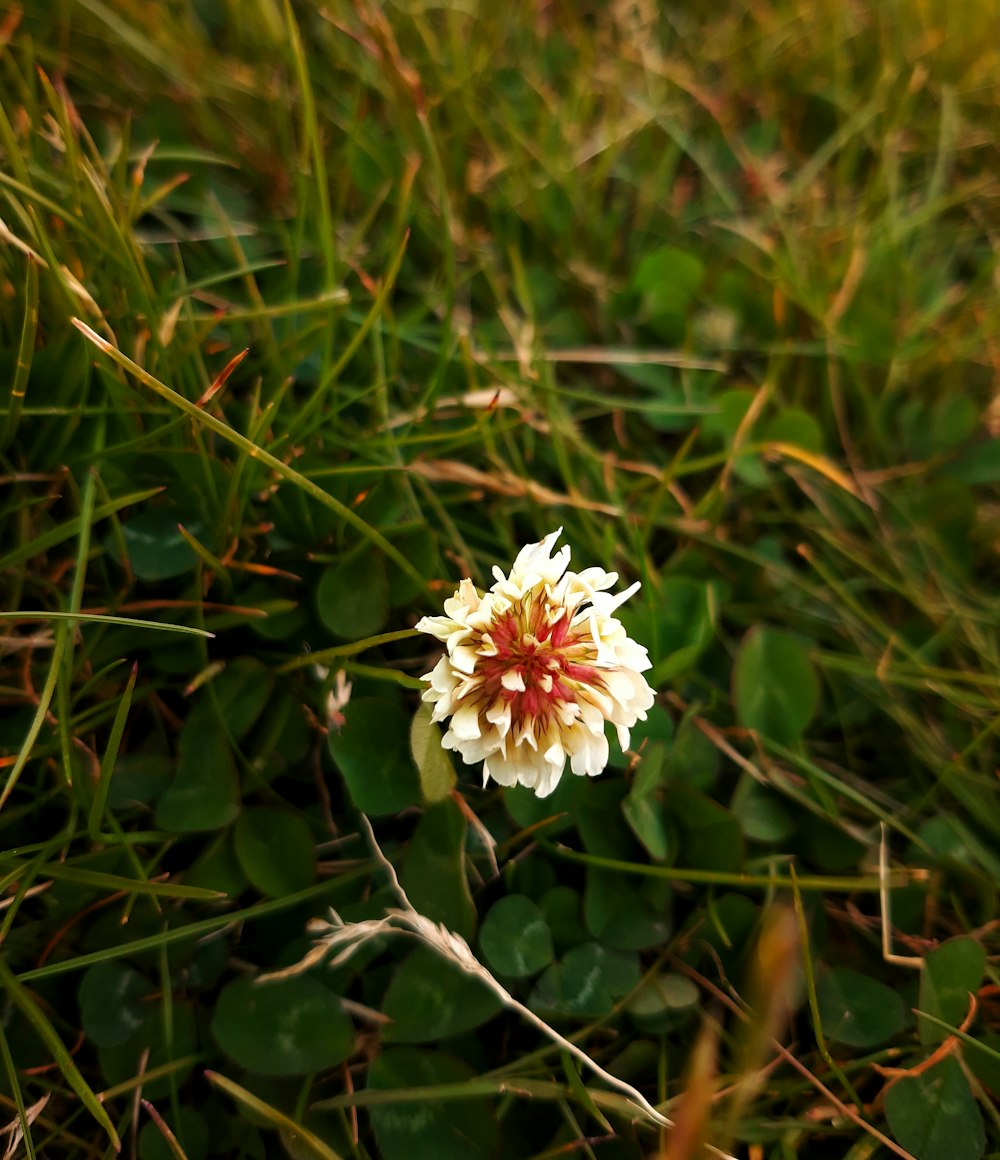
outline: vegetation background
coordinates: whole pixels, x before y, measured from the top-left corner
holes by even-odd
[[[9,0],[0,6],[0,1019],[6,1155],[183,1157],[598,1158],[698,1156],[699,1138],[751,1160],[1000,1157],[1000,979],[997,972],[1000,458],[999,6],[992,0],[750,0],[720,4],[531,0],[325,4],[275,0]],[[567,777],[551,800],[480,785],[475,770],[453,768],[415,709],[434,644],[408,631],[467,575],[487,583],[490,567],[562,524],[580,567],[600,563],[644,584],[625,619],[652,654],[659,704],[628,753],[595,782]],[[511,995],[682,1125],[669,1133],[489,990],[407,936],[380,935],[343,963],[256,984],[309,952],[311,917],[377,920],[400,902],[359,821],[362,810],[418,911],[461,935]]]

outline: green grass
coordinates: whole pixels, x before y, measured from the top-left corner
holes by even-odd
[[[0,1102],[33,1157],[143,1156],[472,1158],[696,1156],[699,1137],[749,1160],[903,1155],[948,1160],[1000,1155],[999,850],[1000,532],[997,3],[832,3],[419,5],[62,0],[8,6],[0,17],[0,936]],[[650,651],[659,705],[627,756],[592,783],[566,776],[552,800],[480,785],[477,771],[409,756],[417,687],[437,651],[410,629],[467,575],[485,585],[492,566],[561,524],[580,567],[598,563],[644,585],[622,619]],[[245,981],[303,959],[310,918],[378,919],[399,903],[359,824],[362,808],[418,911],[462,935],[511,994],[688,1130],[662,1133],[534,1026],[411,940],[382,938],[346,962],[249,989]],[[893,953],[883,954],[878,863],[885,828]],[[338,734],[327,704],[341,669],[354,687]]]

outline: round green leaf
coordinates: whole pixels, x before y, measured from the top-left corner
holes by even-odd
[[[985,1131],[981,1113],[958,1060],[953,1056],[948,1056],[923,1073],[903,1077],[887,1089],[885,1097],[885,1112],[891,1131],[900,1145],[920,1160],[979,1160],[985,1149]]]
[[[949,476],[967,484],[993,484],[1000,481],[1000,440],[990,439],[966,451],[952,463],[946,471]]]
[[[279,808],[260,806],[245,810],[237,821],[234,831],[234,848],[239,864],[249,880],[262,894],[277,898],[305,889],[314,882],[316,873],[315,838],[308,824],[299,816]]]
[[[690,785],[678,784],[671,789],[669,800],[674,818],[681,828],[679,864],[699,869],[738,871],[743,867],[743,836],[738,820],[731,812]]]
[[[440,574],[440,558],[434,534],[425,524],[420,527],[406,530],[393,539],[393,544],[414,566],[421,575],[427,578]],[[422,595],[422,590],[415,580],[397,566],[390,563],[388,580],[389,602],[394,607],[410,604]]]
[[[275,681],[273,672],[255,657],[242,656],[232,660],[211,684],[211,691],[227,730],[234,740],[240,740],[257,722],[272,697]]]
[[[745,387],[733,387],[712,398],[714,412],[704,417],[701,427],[702,432],[706,438],[725,443],[731,442],[755,399],[756,393],[753,389]]]
[[[526,896],[514,894],[501,899],[491,907],[484,920],[480,934],[480,947],[490,966],[500,974],[515,977],[524,977],[537,973],[551,962],[554,951],[551,931],[539,906]]]
[[[571,887],[564,885],[555,885],[540,898],[540,908],[551,934],[556,949],[561,952],[587,941],[589,936],[583,921],[583,902],[579,893]]]
[[[198,539],[202,530],[199,520],[185,520],[175,507],[149,507],[120,526],[131,569],[138,579],[154,582],[175,577],[192,570],[198,562],[198,557],[178,529],[180,522]]]
[[[141,1028],[149,1011],[149,1006],[141,1001],[151,993],[152,988],[137,972],[120,963],[112,961],[97,964],[88,969],[80,984],[79,999],[82,1026],[87,1037],[99,1047],[113,1047],[124,1043]]]
[[[258,982],[244,977],[231,983],[220,994],[212,1024],[212,1031],[222,1050],[240,1065],[254,1072],[273,1075],[301,1075],[335,1066],[350,1055],[354,1047],[354,1028],[335,995],[318,981],[307,976]]]
[[[664,782],[666,743],[654,740],[645,749],[636,769],[630,793],[621,806],[625,820],[653,859],[666,860],[676,854],[676,838],[661,791]]]
[[[235,899],[248,887],[248,881],[233,848],[232,835],[230,831],[215,840],[198,856],[185,873],[186,884],[216,891]]]
[[[639,263],[632,280],[632,288],[641,295],[642,311],[646,318],[660,323],[666,318],[680,318],[685,314],[705,275],[705,267],[701,260],[692,253],[670,246],[662,246],[645,254]]]
[[[730,808],[737,817],[745,837],[749,840],[765,843],[781,843],[795,831],[795,820],[776,794],[761,785],[748,776],[744,776],[734,793]]]
[[[865,1049],[881,1044],[899,1033],[906,1023],[906,1012],[902,998],[897,991],[855,970],[848,968],[839,968],[823,972],[817,980],[817,998],[823,1033],[830,1040]]]
[[[657,687],[687,671],[711,642],[713,633],[712,602],[709,583],[684,576],[668,576],[661,581],[657,591],[657,603],[653,633],[655,663],[650,677],[651,685]]]
[[[125,809],[137,803],[154,802],[164,791],[170,783],[174,768],[172,760],[164,755],[140,751],[118,756],[110,782],[108,804],[111,809]]]
[[[671,884],[665,880],[648,879],[640,884],[619,873],[591,866],[587,868],[584,901],[584,913],[587,926],[593,936],[609,947],[625,951],[637,950],[662,945],[671,933]]]
[[[719,752],[709,739],[699,730],[692,719],[686,718],[678,727],[675,741],[668,748],[662,777],[665,782],[685,782],[700,790],[707,791],[717,778],[720,767]]]
[[[153,1072],[165,1065],[193,1055],[198,1051],[198,1035],[192,1002],[174,999],[172,1004],[169,1043],[161,1006],[152,1002],[145,1004],[146,1016],[141,1027],[125,1042],[99,1049],[98,1053],[101,1069],[108,1086],[120,1084],[144,1071]],[[158,1100],[169,1094],[173,1083],[182,1084],[194,1065],[189,1063],[183,1067],[172,1069],[170,1074],[145,1080],[142,1093],[151,1100]]]
[[[420,783],[409,750],[410,717],[397,702],[382,698],[355,698],[343,710],[345,722],[339,731],[331,731],[329,737],[330,751],[346,782],[355,806],[364,813],[377,816],[397,812],[420,801]]]
[[[177,775],[159,800],[155,820],[159,827],[173,833],[185,833],[217,829],[231,822],[239,811],[239,782],[234,759],[224,726],[210,701],[203,697],[187,719],[182,729],[179,744]]]
[[[819,685],[811,661],[799,641],[788,633],[759,625],[748,633],[741,644],[734,671],[734,699],[740,723],[783,745],[793,745],[811,721],[818,705]]]
[[[309,616],[308,609],[287,595],[283,581],[270,578],[256,581],[234,593],[234,602],[243,607],[253,608],[265,613],[263,617],[256,616],[250,619],[247,626],[257,636],[268,641],[275,641],[300,639]]]
[[[763,441],[787,443],[815,453],[823,453],[823,432],[821,426],[813,415],[798,408],[790,407],[781,411],[764,424],[760,433]]]
[[[318,585],[316,595],[319,614],[324,625],[335,635],[345,639],[359,639],[377,634],[385,626],[389,607],[389,589],[383,557],[370,549],[325,569]]]
[[[963,936],[947,940],[927,955],[921,974],[919,998],[919,1009],[953,1026],[959,1026],[967,1015],[970,1005],[970,996],[978,992],[986,965],[986,953],[981,943],[970,937]],[[921,1041],[927,1044],[941,1042],[949,1035],[945,1029],[926,1020],[918,1020],[918,1030]]]
[[[610,1013],[616,1000],[629,992],[639,981],[641,974],[638,956],[633,953],[611,950],[597,943],[587,943],[570,950],[561,963],[553,964],[540,978],[531,997],[531,1006],[543,1011],[550,1010],[591,1018],[601,1017]]]
[[[687,1010],[697,1005],[700,1000],[700,992],[696,984],[686,976],[676,973],[667,973],[656,976],[629,1001],[627,1009],[632,1016],[643,1020]]]
[[[622,810],[625,818],[633,832],[653,859],[661,861],[671,861],[676,852],[676,836],[670,823],[668,807],[654,794],[643,795],[633,793],[622,802]]]
[[[429,1099],[372,1105],[369,1112],[380,1155],[384,1160],[487,1160],[496,1153],[497,1127],[489,1099],[461,1099],[444,1101]],[[368,1071],[367,1088],[372,1091],[388,1091],[405,1088],[462,1085],[474,1079],[474,1072],[468,1065],[443,1053],[410,1047],[395,1047],[379,1052]]]
[[[397,968],[383,1001],[382,1012],[394,1021],[383,1030],[384,1041],[399,1043],[431,1042],[472,1029],[494,1016],[500,1009],[499,999],[479,981],[445,959],[429,947],[420,947],[411,953]]]

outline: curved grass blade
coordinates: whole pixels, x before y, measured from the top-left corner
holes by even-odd
[[[280,666],[276,671],[282,674],[315,664],[325,665],[332,660],[356,655],[366,650],[386,644],[423,635],[415,629],[405,629],[377,635],[358,641],[298,656]]]
[[[214,416],[199,407],[160,381],[97,333],[79,318],[73,318],[73,324],[82,334],[115,362],[145,385],[202,425],[241,449],[258,462],[267,466],[283,479],[299,488],[319,503],[333,511],[391,559],[424,590],[427,586],[427,581],[404,555],[374,528],[364,521],[350,508],[325,491],[308,478]]]
[[[105,813],[112,775],[131,704],[138,673],[138,662],[133,665],[130,676],[117,708],[106,750],[101,765],[88,820],[88,831],[92,841],[100,842],[100,825]]]
[[[56,633],[49,669],[36,709],[35,714],[22,747],[0,794],[0,810],[3,807],[13,790],[31,754],[45,719],[55,691],[69,634],[68,625],[60,625]]]
[[[84,886],[88,886],[129,894],[133,893],[174,898],[184,898],[201,901],[216,901],[227,896],[219,892],[200,887],[188,886],[167,882],[138,880],[59,862],[48,862],[38,867],[37,876],[67,881]],[[0,855],[0,863],[11,868],[9,872],[16,875],[22,873],[28,864]],[[106,841],[106,836],[100,835],[99,840]]]
[[[82,517],[74,517],[43,534],[18,546],[0,559],[0,570],[7,569],[13,565],[38,555],[67,540],[79,535],[83,522]],[[97,506],[94,510],[91,523],[95,523],[128,506],[138,504],[162,492],[163,487],[152,487],[120,497]]]
[[[80,612],[24,611],[0,612],[0,620],[27,621],[58,620],[116,624],[136,628],[141,628],[192,635],[213,639],[215,634],[204,629],[183,625],[177,625],[120,616]]]
[[[2,1024],[0,1024],[0,1050],[9,1086],[14,1098],[26,1160],[37,1160],[31,1133],[31,1120],[24,1099],[16,1069]],[[13,1142],[9,1147],[11,1151],[16,1151],[16,1146]]]
[[[21,972],[18,978],[23,982],[80,970],[98,963],[158,949],[163,946],[215,932],[233,924],[275,913],[321,897],[341,886],[351,884],[370,874],[371,866],[367,862],[336,879],[324,881],[298,892],[276,899],[254,904],[241,910],[231,911],[127,943],[115,945],[59,962],[47,964]],[[159,884],[139,883],[144,889]],[[196,888],[185,887],[180,889],[190,891]]]
[[[25,290],[25,310],[14,375],[10,390],[9,403],[3,431],[0,435],[0,451],[5,451],[10,445],[16,433],[26,393],[28,380],[33,359],[38,320],[38,261],[30,253],[27,257],[27,268]]]
[[[291,1136],[296,1143],[302,1146],[320,1160],[342,1160],[339,1154],[335,1152],[316,1135],[244,1088],[218,1073],[206,1070],[204,1074],[206,1079],[235,1100],[266,1120],[279,1130]]]
[[[120,1141],[108,1114],[80,1073],[70,1054],[47,1018],[12,972],[4,959],[0,957],[0,983],[14,1004],[21,1012],[47,1047],[67,1082],[90,1113],[106,1132],[115,1150],[120,1152]]]

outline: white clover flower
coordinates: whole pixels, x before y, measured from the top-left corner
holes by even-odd
[[[603,725],[614,723],[623,752],[630,744],[629,730],[653,704],[654,694],[641,673],[651,666],[646,649],[631,639],[613,612],[640,587],[638,582],[616,596],[606,592],[619,578],[596,567],[577,573],[567,571],[571,550],[565,545],[552,557],[551,550],[562,531],[561,527],[538,543],[526,545],[519,553],[508,576],[494,566],[495,585],[481,597],[468,577],[444,606],[444,616],[423,617],[415,627],[446,643],[447,652],[423,679],[431,683],[422,698],[434,705],[433,721],[451,720],[441,744],[460,753],[466,764],[484,760],[484,787],[491,777],[501,785],[523,784],[545,798],[557,787],[568,756],[573,774],[594,776],[603,771],[610,755]]]

